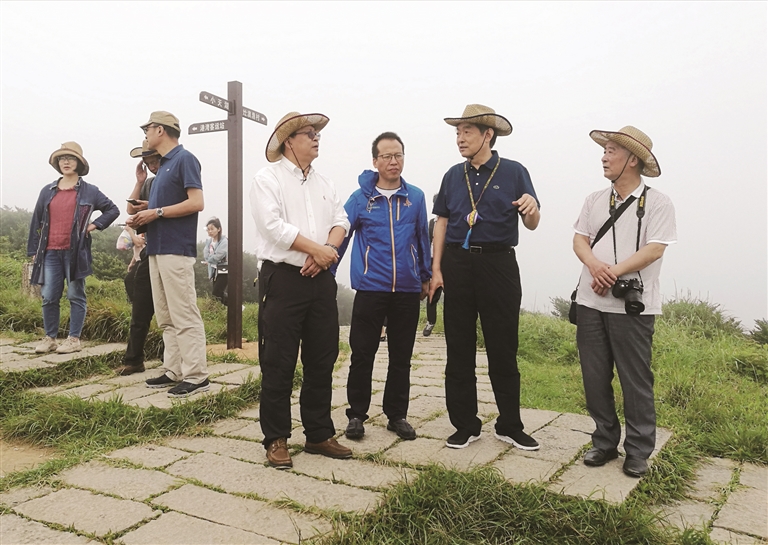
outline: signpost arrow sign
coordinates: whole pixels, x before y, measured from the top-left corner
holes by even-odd
[[[222,98],[210,93],[204,91],[200,93],[199,98],[200,101],[229,112],[231,109],[231,105],[229,100]]]
[[[243,107],[243,117],[257,122],[264,125],[267,125],[267,119],[265,115],[259,112]]]
[[[228,130],[228,124],[226,120],[209,122],[199,123],[195,123],[189,126],[188,134],[197,134],[211,132],[215,132],[224,131]]]

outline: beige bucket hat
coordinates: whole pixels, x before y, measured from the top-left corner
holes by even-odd
[[[328,117],[320,113],[301,114],[298,112],[290,112],[279,120],[273,132],[268,141],[265,152],[267,160],[271,162],[276,162],[282,157],[281,146],[290,135],[303,128],[310,126],[319,132],[326,126],[329,121]]]
[[[156,111],[151,113],[149,121],[139,127],[143,129],[154,123],[155,124],[168,126],[173,128],[180,132],[181,132],[180,123],[177,117],[169,112],[165,111]]]
[[[661,172],[657,159],[651,151],[653,144],[650,138],[644,133],[638,129],[632,126],[626,126],[618,131],[593,130],[589,134],[592,139],[602,147],[606,145],[608,141],[612,141],[628,150],[643,162],[644,167],[641,173],[648,177],[658,177]]]
[[[154,155],[158,155],[158,152],[149,148],[147,139],[143,139],[142,146],[134,148],[130,151],[130,156],[133,158],[141,158],[148,157]]]
[[[71,155],[76,157],[82,165],[82,171],[77,173],[81,176],[87,175],[89,171],[89,165],[83,155],[82,147],[77,142],[70,141],[62,144],[60,149],[57,150],[52,153],[49,159],[49,163],[57,172],[61,173],[58,162],[58,157],[65,155]]]
[[[443,118],[446,123],[453,126],[457,126],[463,122],[482,125],[493,128],[497,136],[505,136],[511,134],[513,129],[509,121],[504,117],[496,113],[492,108],[479,104],[470,104],[466,106],[461,117],[453,118]]]

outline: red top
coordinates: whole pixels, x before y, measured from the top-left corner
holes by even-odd
[[[70,248],[71,240],[71,235],[76,205],[77,193],[76,189],[59,189],[49,204],[50,225],[48,243],[45,250],[61,250]]]

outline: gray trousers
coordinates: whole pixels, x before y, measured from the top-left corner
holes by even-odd
[[[587,407],[596,425],[592,438],[593,447],[605,450],[618,447],[621,435],[621,426],[616,412],[612,384],[614,363],[618,374],[624,400],[624,413],[626,425],[624,448],[627,454],[647,459],[655,448],[656,430],[656,419],[653,390],[654,378],[651,368],[652,339],[654,331],[655,316],[632,316],[624,314],[605,313],[579,304],[578,311],[577,342],[583,377]]]

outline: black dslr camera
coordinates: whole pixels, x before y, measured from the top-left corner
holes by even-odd
[[[625,301],[625,310],[628,315],[638,315],[645,310],[645,306],[642,301],[643,286],[638,279],[621,279],[616,281],[612,288],[612,295],[617,298],[623,298]]]

